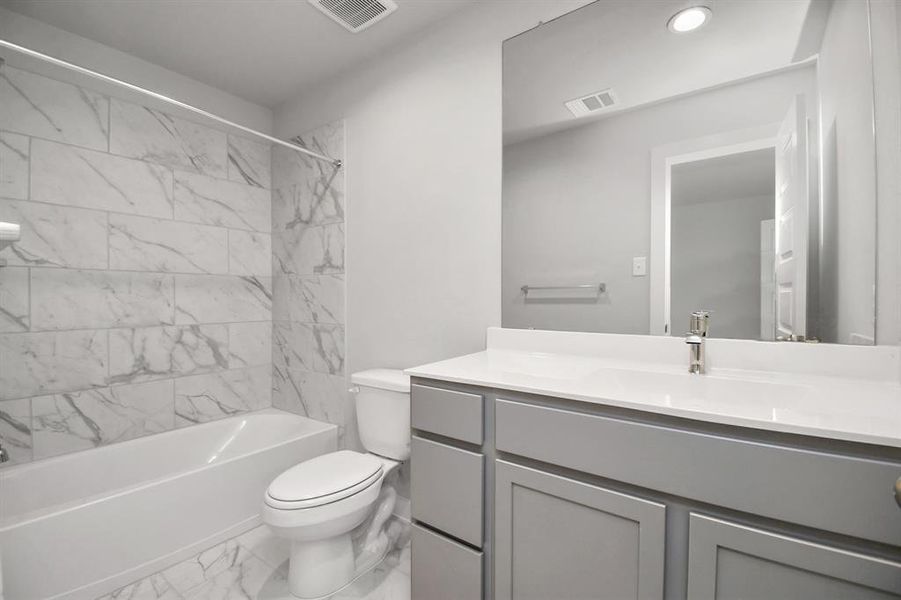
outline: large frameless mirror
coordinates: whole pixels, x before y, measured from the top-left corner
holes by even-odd
[[[710,310],[712,337],[863,344],[875,342],[876,196],[873,83],[867,2],[859,0],[716,0],[697,7],[682,1],[601,0],[504,42],[503,325],[507,327],[663,335],[684,335],[691,311]]]

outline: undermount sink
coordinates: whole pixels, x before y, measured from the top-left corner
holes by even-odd
[[[607,397],[687,410],[740,410],[743,414],[757,418],[772,418],[774,410],[802,410],[809,401],[810,386],[760,381],[733,376],[699,375],[676,371],[655,365],[626,368],[604,366],[598,358],[564,355],[511,352],[488,352],[488,364],[498,371],[514,376],[531,379],[552,379],[561,386],[591,389],[598,397]]]

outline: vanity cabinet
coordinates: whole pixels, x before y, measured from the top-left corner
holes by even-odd
[[[504,461],[498,461],[496,466],[495,531],[495,597],[499,600],[544,600],[552,598],[635,598],[646,600],[662,598],[664,579],[665,505]]]
[[[572,400],[413,378],[414,437],[412,455],[412,514],[419,532],[413,539],[414,599],[431,600],[441,595],[434,587],[452,570],[456,584],[464,581],[471,593],[454,596],[460,599],[536,600],[551,598],[612,600],[633,599],[701,600],[752,598],[901,598],[901,509],[893,494],[895,482],[901,475],[901,449],[727,426]],[[425,533],[444,543],[445,551],[471,567],[442,566],[433,544],[422,540]],[[479,426],[474,425],[475,406],[482,416]]]
[[[482,394],[414,383],[411,387],[411,423],[414,433],[411,444],[411,507],[414,522],[412,540],[412,597],[424,600],[475,600],[485,597],[491,580],[486,567],[486,523],[491,523],[486,513],[486,457],[483,451],[485,437],[484,398]]]
[[[872,600],[901,597],[901,564],[792,537],[773,533],[698,514],[692,513],[690,517],[690,531],[688,581],[688,597],[695,600],[762,598],[834,599],[845,598]]]

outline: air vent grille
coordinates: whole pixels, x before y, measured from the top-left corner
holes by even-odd
[[[568,101],[565,105],[575,117],[579,117],[608,108],[616,103],[616,99],[612,90],[607,89],[579,98]]]
[[[335,21],[351,32],[360,32],[386,17],[397,9],[396,3],[391,0],[307,0],[314,6]]]

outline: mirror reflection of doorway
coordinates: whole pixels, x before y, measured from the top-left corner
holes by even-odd
[[[714,311],[715,337],[742,339],[774,339],[776,288],[774,276],[775,150],[771,147],[676,164],[671,167],[671,311],[673,315],[686,315],[695,310],[704,309]]]

